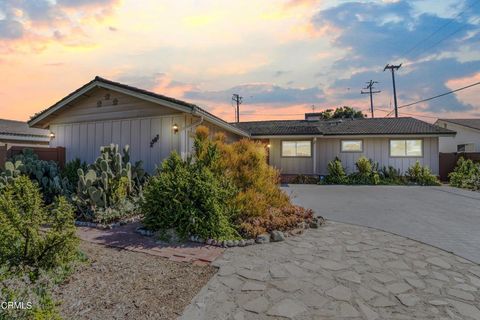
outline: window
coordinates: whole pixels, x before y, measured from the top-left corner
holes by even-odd
[[[469,144],[461,144],[457,145],[457,152],[475,152],[475,144],[471,143],[467,143]]]
[[[281,150],[282,157],[311,157],[311,141],[282,141],[282,152]]]
[[[342,140],[341,143],[341,152],[362,152],[363,150],[363,141],[361,140]]]
[[[423,157],[423,148],[422,143],[424,142],[420,139],[413,140],[390,140],[390,157]]]

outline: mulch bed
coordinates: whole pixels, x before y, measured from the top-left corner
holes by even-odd
[[[62,316],[66,319],[173,319],[179,316],[197,293],[215,273],[215,268],[208,265],[201,266],[182,262],[176,262],[152,255],[107,247],[82,241],[80,248],[89,257],[89,262],[82,266],[63,284],[54,290],[54,299],[61,302],[59,308]]]

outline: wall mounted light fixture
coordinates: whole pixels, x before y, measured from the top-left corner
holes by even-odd
[[[52,132],[50,132],[49,136],[52,141],[55,137],[55,134]]]
[[[179,128],[177,124],[175,122],[173,126],[172,125],[172,129],[175,135],[176,134],[177,134],[179,130]]]

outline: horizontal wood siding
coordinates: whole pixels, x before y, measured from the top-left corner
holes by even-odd
[[[439,161],[438,152],[438,137],[428,138],[423,138],[423,157],[390,157],[389,150],[389,138],[367,138],[363,139],[363,152],[354,153],[352,152],[344,153],[340,152],[340,143],[341,139],[331,138],[327,138],[317,139],[317,170],[318,174],[324,175],[328,174],[327,164],[336,157],[340,158],[348,173],[355,171],[355,163],[359,157],[364,156],[379,163],[379,167],[386,166],[392,166],[399,169],[403,173],[413,164],[418,160],[421,164],[429,167],[435,175],[439,173],[438,166]]]
[[[275,167],[280,170],[281,174],[313,174],[313,151],[312,153],[312,157],[308,158],[281,157],[281,139],[270,139],[269,161],[271,165]],[[303,140],[309,140],[307,139],[300,139]]]

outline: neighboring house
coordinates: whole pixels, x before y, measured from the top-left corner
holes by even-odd
[[[243,122],[236,125],[251,134],[251,138],[268,140],[270,148],[269,160],[270,164],[280,169],[283,174],[305,174],[324,175],[328,174],[327,163],[338,157],[346,168],[347,172],[355,171],[355,163],[358,158],[364,156],[378,163],[380,167],[387,166],[392,166],[399,169],[403,173],[417,160],[423,165],[429,166],[434,174],[438,174],[439,168],[438,139],[442,136],[451,136],[456,135],[454,131],[436,126],[414,118],[378,118],[319,120],[315,115],[307,114],[305,120],[283,120],[248,122]]]
[[[111,143],[115,143],[121,146],[130,145],[132,161],[142,160],[147,171],[152,172],[173,150],[184,156],[190,151],[193,145],[192,134],[197,126],[201,124],[209,127],[212,134],[219,131],[226,132],[228,140],[232,141],[244,137],[249,137],[248,133],[241,129],[235,127],[193,104],[97,77],[91,81],[62,99],[51,107],[33,116],[29,122],[30,126],[49,130],[55,136],[50,142],[51,147],[61,146],[66,148],[66,162],[78,157],[88,163],[92,163],[100,153],[100,147]]]
[[[457,134],[451,137],[441,137],[439,143],[439,151],[443,153],[466,152],[480,152],[480,118],[476,119],[472,118],[470,119],[438,119],[435,124],[443,128],[454,130]]]
[[[27,122],[12,120],[0,119],[0,146],[6,146],[8,150],[13,146],[38,147],[42,147],[43,146],[48,147],[50,139],[48,130],[33,128],[29,127]]]
[[[269,162],[284,174],[327,174],[327,164],[337,156],[341,159],[349,172],[354,170],[354,162],[363,155],[377,162],[382,166],[394,166],[403,172],[417,160],[431,168],[434,173],[438,173],[438,137],[451,136],[456,132],[412,118],[347,119],[326,121],[310,115],[303,120],[268,121],[228,123],[193,104],[97,77],[95,79],[73,92],[49,108],[35,115],[29,122],[29,126],[50,130],[54,138],[49,142],[52,147],[62,146],[66,148],[67,161],[77,157],[90,163],[98,156],[100,146],[112,143],[130,145],[132,161],[142,160],[146,169],[150,172],[174,150],[184,157],[192,150],[194,128],[201,124],[210,128],[211,135],[219,131],[225,132],[229,141],[247,138],[257,139],[269,146]]]

